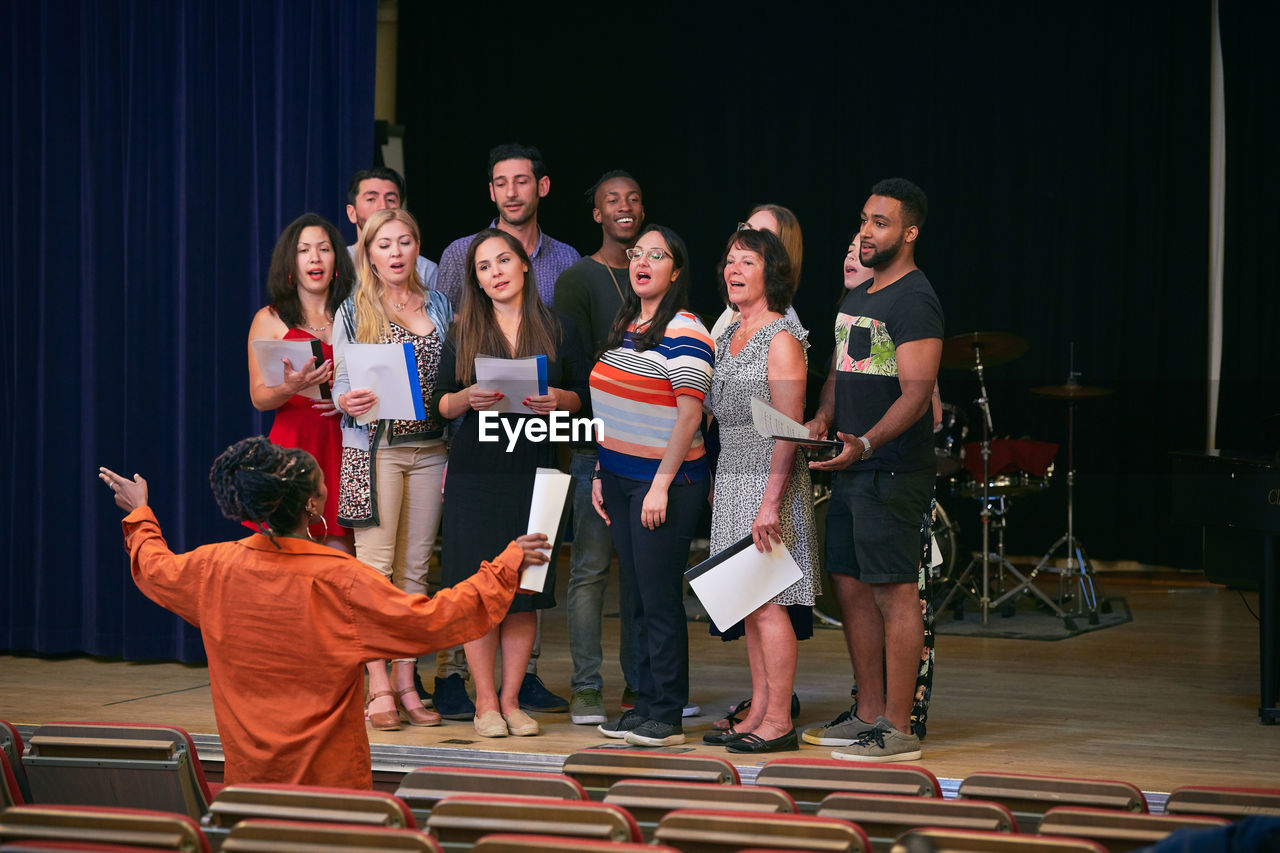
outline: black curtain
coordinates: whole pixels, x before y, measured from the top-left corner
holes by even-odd
[[[204,656],[197,631],[143,598],[129,579],[116,510],[95,475],[99,464],[149,478],[153,506],[175,551],[238,536],[238,528],[220,517],[206,482],[212,458],[232,441],[266,428],[247,395],[246,338],[252,313],[265,302],[264,278],[271,249],[282,226],[307,209],[343,223],[347,177],[372,162],[375,0],[153,2],[118,0],[51,0],[7,4],[9,121],[0,139],[0,184],[10,188],[8,202],[0,207],[0,232],[6,240],[5,295],[11,325],[0,353],[0,390],[8,408],[0,428],[7,477],[0,491],[0,649],[197,660]]]
[[[777,202],[795,209],[805,232],[805,264],[796,307],[812,334],[811,362],[826,362],[845,248],[871,184],[882,176],[908,176],[928,192],[932,209],[916,252],[946,311],[948,334],[980,330],[1013,332],[1032,341],[1026,357],[988,372],[996,433],[1061,442],[1053,488],[1011,504],[1008,547],[1016,553],[1041,553],[1065,530],[1066,406],[1032,396],[1030,387],[1066,382],[1072,346],[1081,382],[1115,389],[1112,395],[1080,404],[1076,414],[1077,530],[1094,557],[1184,565],[1196,551],[1196,534],[1168,524],[1168,450],[1203,447],[1205,439],[1209,65],[1209,4],[953,4],[793,6],[750,0],[729,7],[658,3],[559,14],[542,8],[535,21],[515,5],[403,7],[398,88],[410,183],[430,183],[429,203],[416,191],[428,253],[487,222],[494,212],[485,189],[485,152],[495,143],[517,139],[540,146],[549,161],[553,189],[540,210],[545,231],[590,253],[600,241],[581,194],[605,168],[627,168],[641,180],[650,219],[674,226],[690,245],[697,281],[693,307],[711,318],[720,310],[712,273],[726,237],[756,202]],[[945,370],[940,378],[944,398],[963,407],[976,429],[976,382],[966,371]],[[414,51],[422,32],[477,33],[466,50]],[[940,480],[940,497],[976,546],[976,501],[951,495]],[[1275,105],[1256,90],[1241,97],[1269,121]],[[508,21],[518,35],[500,37],[493,21]],[[1232,252],[1257,251],[1236,241]]]

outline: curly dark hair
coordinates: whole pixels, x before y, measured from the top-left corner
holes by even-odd
[[[928,202],[924,191],[909,180],[902,178],[889,178],[877,182],[871,189],[871,195],[879,195],[895,199],[901,203],[905,226],[914,226],[923,229],[928,210]]]
[[[292,329],[302,325],[304,318],[293,275],[297,269],[297,246],[303,230],[308,227],[318,227],[325,231],[334,259],[333,275],[326,300],[326,313],[331,318],[335,317],[338,309],[350,294],[355,278],[353,263],[337,228],[325,218],[315,213],[304,213],[288,225],[282,232],[273,250],[267,277],[267,287],[270,303],[282,321]]]
[[[216,501],[223,515],[234,522],[246,521],[260,525],[268,536],[283,535],[298,529],[306,515],[306,503],[317,492],[316,479],[319,465],[306,450],[280,447],[261,435],[244,439],[230,446],[215,459],[209,475],[210,484]]]
[[[796,286],[789,254],[778,236],[769,231],[745,229],[736,232],[729,238],[720,262],[721,278],[719,284],[723,298],[727,303],[727,288],[723,275],[728,253],[736,247],[756,253],[764,261],[764,279],[766,303],[770,311],[782,313],[791,305]]]

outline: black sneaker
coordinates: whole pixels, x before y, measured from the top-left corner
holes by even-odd
[[[443,679],[436,677],[435,682],[434,702],[436,710],[444,718],[454,720],[472,720],[475,716],[476,707],[467,693],[464,679],[460,674],[455,673]]]
[[[548,690],[536,674],[526,672],[523,679],[518,695],[519,707],[526,711],[545,713],[565,712],[569,711],[570,705],[569,700],[559,696]]]
[[[633,709],[628,709],[618,718],[612,721],[601,724],[596,727],[598,731],[608,737],[615,738],[626,738],[628,733],[645,722],[645,718]]]
[[[652,719],[647,719],[626,734],[625,739],[629,744],[653,747],[659,747],[683,744],[686,740],[681,723],[672,724]]]

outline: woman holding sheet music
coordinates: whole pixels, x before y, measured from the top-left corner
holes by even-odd
[[[586,392],[586,359],[579,336],[568,319],[556,315],[539,298],[530,260],[519,239],[495,228],[478,233],[468,248],[458,319],[446,343],[433,399],[435,409],[444,420],[462,419],[451,444],[446,482],[442,577],[445,586],[460,583],[476,571],[477,555],[526,531],[537,467],[555,467],[555,444],[529,440],[524,430],[530,420],[545,419],[553,411],[576,413]],[[484,737],[537,735],[538,723],[519,708],[519,691],[537,632],[536,610],[555,606],[553,560],[541,592],[516,597],[500,626],[463,647],[475,686],[475,730]],[[547,392],[513,401],[476,383],[476,357],[509,358],[546,357]],[[481,413],[495,413],[500,423],[491,426],[488,439],[481,431]],[[495,658],[502,651],[501,694],[496,688]]]
[[[344,413],[339,518],[355,529],[356,557],[384,574],[406,593],[423,593],[441,513],[441,489],[446,457],[442,422],[428,402],[435,384],[445,336],[454,313],[446,296],[427,289],[415,270],[420,241],[416,220],[404,209],[383,209],[369,216],[354,254],[359,285],[335,316],[335,402]],[[377,395],[370,388],[352,387],[343,350],[349,344],[394,344],[412,344],[426,416],[423,420],[378,420],[359,425],[377,406]],[[369,663],[368,718],[375,730],[397,730],[402,720],[421,727],[440,724],[441,716],[424,708],[413,683],[415,659],[394,660],[390,683],[383,660]]]
[[[619,559],[621,585],[628,591],[635,636],[638,690],[635,707],[598,727],[602,734],[644,746],[666,746],[685,742],[681,716],[688,699],[688,636],[682,591],[691,540],[709,491],[709,467],[700,431],[703,400],[710,386],[713,361],[712,341],[704,325],[686,309],[689,272],[684,242],[669,228],[648,224],[629,251],[631,288],[626,292],[609,340],[590,377],[593,413],[605,423],[599,440],[599,477],[593,484],[593,505],[610,526]]]
[[[742,230],[735,233],[726,248],[722,273],[730,301],[737,309],[736,318],[716,342],[716,362],[709,407],[720,425],[721,451],[716,468],[711,545],[713,555],[747,536],[762,553],[784,544],[802,572],[801,579],[747,616],[745,625],[753,693],[744,719],[725,730],[704,735],[705,742],[724,745],[732,753],[757,753],[799,749],[791,719],[792,691],[797,659],[797,636],[786,607],[814,604],[816,539],[811,482],[807,466],[793,443],[762,438],[753,425],[751,398],[759,397],[798,423],[803,417],[806,382],[805,330],[785,313],[795,289],[789,257],[781,241],[768,230]]]
[[[270,303],[255,314],[249,333],[248,363],[251,399],[258,411],[276,411],[268,438],[279,446],[305,449],[320,463],[329,493],[321,514],[315,517],[308,529],[319,542],[353,554],[352,534],[340,525],[337,516],[337,487],[341,455],[341,436],[332,399],[303,397],[301,391],[332,382],[333,356],[331,341],[333,317],[349,293],[355,278],[352,264],[336,227],[318,214],[306,213],[289,224],[281,234],[272,254],[266,282]],[[300,361],[296,366],[286,358],[282,383],[268,386],[253,349],[254,340],[319,341],[323,358]]]

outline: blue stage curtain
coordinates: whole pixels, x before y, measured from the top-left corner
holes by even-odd
[[[0,136],[0,184],[10,189],[1,210],[8,328],[0,352],[0,392],[8,407],[0,425],[5,474],[0,490],[0,649],[48,653],[81,652],[132,659],[203,659],[199,632],[144,598],[132,584],[121,545],[120,512],[95,476],[98,465],[149,478],[152,505],[174,551],[241,536],[244,530],[220,517],[206,481],[211,460],[229,443],[269,427],[251,405],[247,389],[246,340],[251,315],[265,302],[265,274],[272,246],[282,226],[309,209],[345,224],[345,184],[353,170],[370,166],[373,150],[373,89],[376,0],[179,0],[44,0],[5,5],[9,48],[7,127]]]

